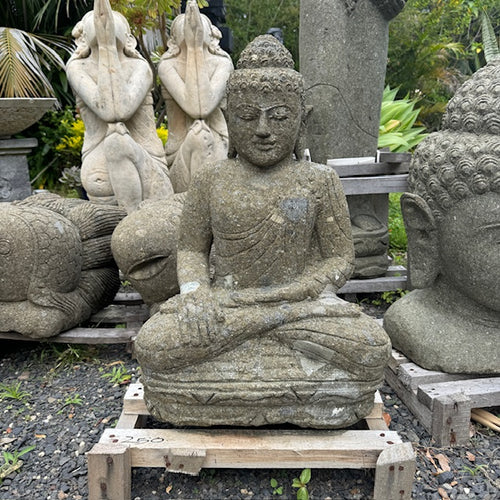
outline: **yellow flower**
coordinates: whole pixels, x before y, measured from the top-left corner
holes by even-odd
[[[167,141],[168,137],[168,129],[166,128],[162,125],[162,126],[156,129],[158,137],[160,138],[164,146]]]

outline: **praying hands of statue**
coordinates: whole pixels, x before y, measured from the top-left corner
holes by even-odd
[[[184,33],[186,45],[191,48],[202,48],[204,39],[204,34],[205,28],[203,24],[200,12],[197,6],[196,0],[189,0],[187,4],[185,14]]]
[[[94,21],[97,44],[100,49],[116,49],[116,45],[115,26],[113,13],[110,5],[109,0],[94,0]]]

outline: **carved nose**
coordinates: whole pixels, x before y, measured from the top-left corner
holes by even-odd
[[[265,114],[266,113],[261,113],[257,126],[256,130],[255,132],[258,137],[268,137],[270,134],[270,130],[268,120]]]

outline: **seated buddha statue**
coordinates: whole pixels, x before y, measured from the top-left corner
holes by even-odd
[[[427,369],[454,373],[489,374],[500,373],[500,255],[500,60],[495,60],[477,72],[457,92],[448,105],[441,131],[432,134],[421,143],[414,154],[409,175],[409,192],[402,196],[401,203],[408,239],[409,268],[411,284],[415,289],[392,305],[385,315],[384,325],[395,347],[419,365]]]
[[[367,415],[373,407],[374,392],[383,380],[383,371],[390,352],[389,338],[377,323],[360,312],[359,308],[335,296],[353,270],[354,252],[346,199],[336,172],[323,165],[303,161],[299,146],[305,119],[302,76],[293,69],[293,61],[288,51],[271,35],[258,36],[242,53],[237,70],[230,75],[227,92],[229,144],[229,158],[204,165],[193,179],[186,197],[180,221],[176,268],[181,292],[160,305],[159,310],[145,323],[136,340],[135,351],[142,369],[146,404],[153,417],[178,425],[256,425],[290,423],[304,427],[333,428],[348,426]]]

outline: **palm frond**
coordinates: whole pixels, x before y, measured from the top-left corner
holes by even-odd
[[[49,39],[13,28],[0,27],[0,97],[27,97],[54,96],[54,91],[50,82],[42,69],[56,66],[64,69],[65,65],[59,54],[48,45]],[[61,41],[51,40],[56,47],[67,49]]]

